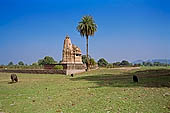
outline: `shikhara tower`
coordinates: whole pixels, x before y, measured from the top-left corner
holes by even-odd
[[[65,40],[64,41],[63,49],[62,58],[62,62],[60,63],[65,64],[83,64],[82,62],[82,58],[81,54],[82,56],[80,48],[73,44],[72,44],[69,36],[66,36]]]

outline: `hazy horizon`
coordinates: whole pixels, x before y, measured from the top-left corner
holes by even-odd
[[[89,53],[96,61],[100,58],[104,58],[110,62],[126,60],[132,62],[136,60],[161,59],[170,59],[170,6],[170,1],[166,0],[118,0],[99,1],[97,0],[84,0],[80,1],[74,0],[61,0],[63,1],[53,0],[46,1],[44,0],[31,0],[27,1],[19,0],[9,0],[5,1],[0,1],[0,64],[7,64],[12,60],[15,64],[22,60],[25,64],[30,64],[39,60],[47,56],[52,56],[55,60],[60,61],[62,58],[63,43],[66,35],[70,36],[72,43],[81,48],[83,54],[86,54],[85,38],[81,37],[79,33],[77,32],[76,27],[81,19],[84,15],[92,15],[98,27],[97,31],[94,36],[89,38]]]

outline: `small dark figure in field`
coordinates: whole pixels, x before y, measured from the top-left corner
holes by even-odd
[[[11,74],[11,78],[12,82],[15,82],[13,81],[18,82],[18,78],[16,74]]]
[[[71,78],[72,77],[75,75],[71,74]]]
[[[138,77],[135,75],[133,75],[133,80],[134,82],[138,82]]]

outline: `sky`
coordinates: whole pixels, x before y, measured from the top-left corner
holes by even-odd
[[[47,56],[52,56],[55,60],[60,61],[62,57],[63,42],[67,34],[70,36],[72,43],[81,48],[83,54],[86,54],[86,41],[84,37],[81,37],[76,28],[82,17],[86,15],[91,15],[98,27],[97,31],[93,37],[89,37],[89,53],[96,61],[101,58],[105,58],[107,61],[112,62],[127,60],[131,62],[136,60],[159,59],[170,59],[170,0],[0,0],[0,64],[7,64],[11,61],[15,63],[22,61],[27,64],[31,64]]]

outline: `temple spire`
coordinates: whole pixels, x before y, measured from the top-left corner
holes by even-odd
[[[75,63],[82,64],[82,59],[81,52],[80,48],[75,45],[71,43],[71,40],[69,36],[67,34],[66,37],[64,41],[63,50],[63,54],[61,55],[63,55],[62,59],[62,63],[65,64],[70,63],[74,64]]]
[[[66,38],[69,38],[69,35],[67,33]]]

